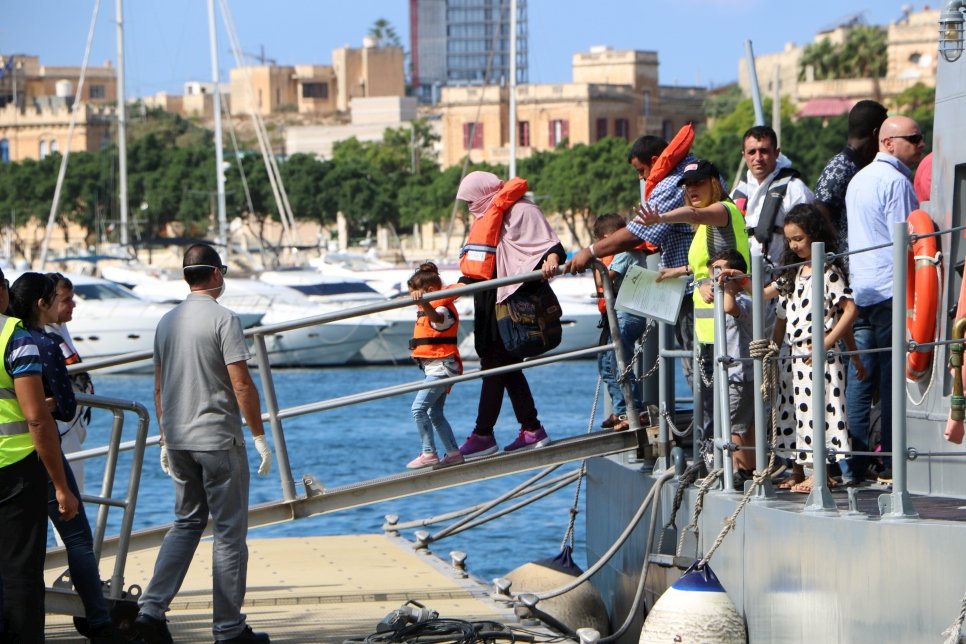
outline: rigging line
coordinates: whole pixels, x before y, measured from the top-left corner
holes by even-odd
[[[243,159],[241,155],[237,141],[232,115],[230,110],[229,101],[220,101],[227,122],[229,135],[235,155],[235,159],[241,180],[246,201],[250,215],[254,216],[255,212],[246,173],[243,164]],[[263,235],[255,235],[259,240],[259,256],[263,267],[267,266],[266,265],[264,254],[266,241]],[[253,233],[247,221],[245,226],[249,231]]]
[[[464,519],[444,528],[440,531],[430,537],[433,540],[439,540],[457,528],[470,521],[492,508],[507,500],[551,473],[559,467],[559,465],[555,465],[546,468],[512,489],[482,505],[479,511],[473,513]]]
[[[482,507],[486,503],[482,503],[466,507],[446,513],[405,522],[401,522],[390,525],[385,525],[384,530],[398,531],[428,526],[458,518],[476,510]],[[509,498],[516,498],[525,494],[539,491],[554,485],[563,480],[573,476],[574,472],[570,472],[553,478],[534,486],[528,490],[521,491]]]
[[[252,120],[256,136],[273,192],[281,223],[283,227],[283,235],[289,236],[289,243],[293,243],[289,232],[290,214],[285,208],[287,201],[284,197],[284,188],[277,166],[272,163],[274,157],[264,123],[254,106],[256,105],[250,72],[244,62],[241,51],[241,47],[230,11],[225,0],[220,0],[223,19],[237,66],[242,70],[246,80],[245,87],[249,104],[252,108],[249,113]]]
[[[230,11],[225,0],[219,0],[222,11],[222,16],[230,42],[233,55],[236,60],[236,65],[241,69],[246,81],[244,84],[250,108],[249,113],[254,126],[256,137],[273,193],[283,230],[282,237],[290,245],[295,245],[290,228],[289,219],[290,215],[285,209],[287,197],[283,198],[284,189],[277,165],[273,163],[274,157],[262,119],[255,108],[256,103],[252,86],[252,80],[251,75],[241,56],[241,48]]]
[[[512,513],[548,496],[576,481],[579,485],[582,476],[578,470],[568,474],[557,483],[542,491],[519,501],[490,515],[474,520],[470,520],[464,523],[459,527],[438,538],[431,536],[427,538],[426,543],[432,543],[479,526]]]
[[[53,198],[42,244],[39,269],[43,272],[47,259],[50,238],[58,211],[59,204],[69,158],[73,134],[76,124],[77,114],[81,105],[81,99],[91,51],[96,22],[99,11],[100,0],[95,0],[87,38],[80,72],[69,122],[65,148],[61,160]],[[124,109],[125,105],[120,105],[117,109]],[[85,112],[88,105],[84,104]]]
[[[618,551],[636,528],[642,519],[648,507],[655,501],[665,482],[675,476],[675,471],[667,470],[658,478],[645,497],[634,516],[630,520],[624,530],[611,545],[592,566],[578,577],[561,587],[539,593],[535,593],[541,602],[569,592],[598,572]],[[514,598],[519,600],[519,595]]]

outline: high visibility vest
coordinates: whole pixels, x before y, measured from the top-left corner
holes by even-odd
[[[466,243],[461,250],[459,263],[462,274],[466,277],[483,280],[492,279],[496,273],[496,249],[500,236],[505,213],[520,199],[524,196],[528,189],[528,185],[525,179],[514,177],[505,183],[492,200],[486,212],[472,223]]]
[[[606,314],[606,302],[604,298],[603,286],[600,284],[596,284],[596,294],[598,310],[602,314]],[[607,267],[609,267],[613,261],[614,255],[600,258],[600,261]]]
[[[702,280],[710,278],[709,260],[716,253],[727,248],[737,249],[745,259],[746,263],[750,266],[749,242],[742,213],[732,201],[722,201],[730,214],[730,226],[720,227],[699,224],[689,249],[688,261],[694,272],[695,286],[693,296],[695,333],[697,341],[706,344],[714,344],[714,330],[713,303],[706,303],[701,295],[697,286]]]
[[[0,467],[5,467],[18,462],[33,452],[34,447],[27,423],[16,396],[13,379],[7,371],[4,356],[15,329],[22,328],[20,319],[0,315],[2,322],[2,330],[0,330]]]
[[[429,303],[434,309],[444,305],[453,317],[454,323],[448,328],[441,331],[433,328],[427,315],[421,309],[418,313],[414,329],[414,336],[410,341],[411,357],[419,359],[439,359],[459,355],[457,339],[459,324],[459,315],[451,299],[441,299]]]

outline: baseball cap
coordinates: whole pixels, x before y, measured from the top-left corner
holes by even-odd
[[[700,160],[693,163],[689,163],[684,169],[684,171],[677,185],[681,186],[713,177],[718,177],[719,173],[715,165],[709,161],[705,160]]]

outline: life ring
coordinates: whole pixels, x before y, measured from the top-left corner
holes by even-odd
[[[908,255],[907,304],[907,323],[909,338],[919,344],[927,344],[935,341],[938,318],[939,293],[942,280],[942,256],[935,236],[915,238]],[[911,381],[918,381],[929,373],[933,352],[932,347],[927,351],[910,351],[907,358],[906,378]],[[922,235],[934,233],[936,228],[929,214],[922,210],[915,210],[908,217],[910,235]]]

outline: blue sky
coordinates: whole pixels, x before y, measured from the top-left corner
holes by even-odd
[[[890,0],[665,0],[528,0],[530,82],[569,82],[571,55],[595,45],[659,51],[661,84],[719,85],[734,81],[746,39],[752,39],[757,54],[781,50],[785,42],[808,43],[817,31],[861,12],[869,23],[886,24],[900,17],[902,2]],[[387,18],[397,29],[408,48],[408,0],[229,0],[243,50],[258,53],[261,47],[281,64],[330,64],[332,49],[347,44],[358,47],[376,18]],[[127,95],[133,97],[164,91],[180,95],[184,81],[211,79],[205,0],[129,0],[125,5]],[[80,65],[93,9],[94,0],[4,0],[0,30],[0,52],[7,54],[36,54],[48,65]],[[116,59],[115,0],[101,0],[91,60],[96,65]],[[219,24],[219,54],[223,81],[234,62],[223,30]]]

